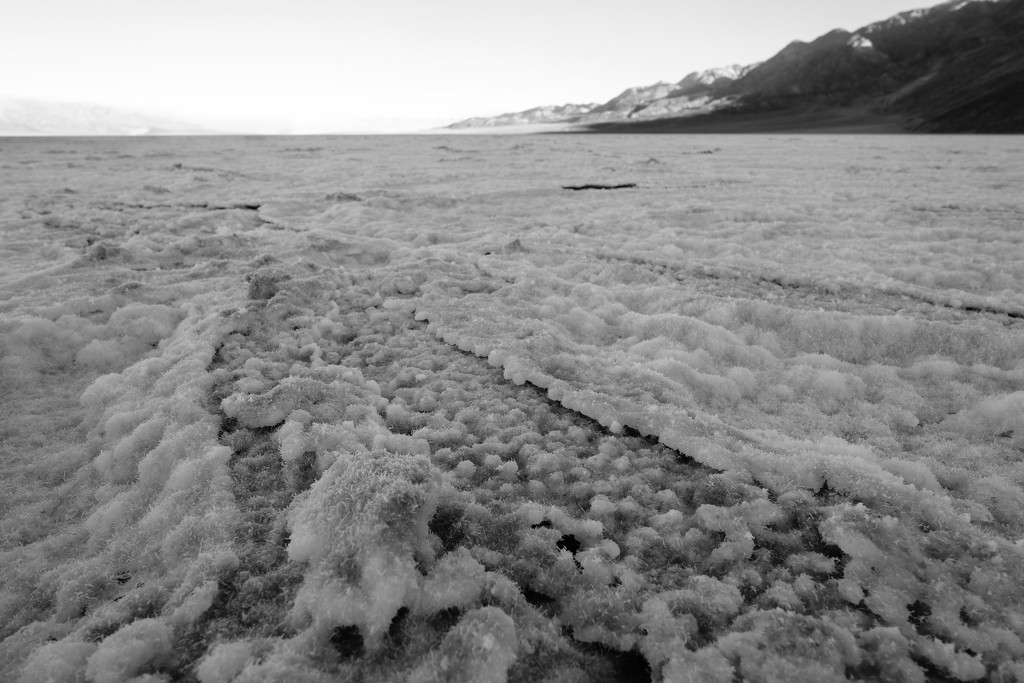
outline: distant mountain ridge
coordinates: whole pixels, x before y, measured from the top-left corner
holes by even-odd
[[[930,8],[908,11],[850,32],[836,28],[809,43],[794,41],[764,62],[745,66],[736,65],[692,73],[675,84],[661,83],[627,90],[602,105],[566,105],[556,108],[540,107],[523,112],[457,122],[451,128],[499,126],[515,119],[519,123],[568,123],[581,130],[627,132],[669,132],[686,130],[715,132],[855,127],[937,132],[1024,133],[1024,0],[951,0]]]
[[[448,128],[490,128],[503,126],[551,123],[597,123],[614,122],[635,118],[647,119],[697,109],[706,110],[714,95],[718,94],[758,64],[744,66],[734,65],[690,73],[676,83],[660,82],[647,86],[629,88],[605,103],[569,104],[558,106],[541,106],[519,112],[508,113],[490,117],[477,117],[451,124]]]
[[[199,125],[92,104],[68,102],[50,102],[19,98],[0,97],[0,136],[85,136],[122,135],[126,136],[143,135],[195,135],[210,134],[214,132]]]
[[[594,104],[573,104],[541,106],[520,112],[510,113],[492,117],[479,117],[467,119],[448,127],[473,128],[480,128],[519,125],[523,125],[553,121],[557,122],[576,119],[588,114],[599,105]]]

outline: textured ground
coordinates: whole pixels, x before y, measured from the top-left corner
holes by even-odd
[[[0,140],[0,459],[0,680],[387,681],[823,681],[1024,680],[1024,200],[1024,143],[1015,137],[458,137]]]

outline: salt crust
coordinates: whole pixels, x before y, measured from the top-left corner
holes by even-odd
[[[631,244],[621,244],[623,218],[611,204],[591,204],[581,230],[527,232],[515,243],[493,230],[423,230],[399,217],[410,211],[450,220],[456,203],[445,196],[377,190],[352,197],[268,195],[255,224],[247,208],[191,219],[157,206],[161,230],[130,236],[102,204],[78,218],[95,225],[107,245],[33,276],[18,264],[0,357],[4,382],[25,392],[55,376],[80,380],[81,444],[45,461],[63,464],[60,499],[5,513],[2,670],[27,681],[155,681],[190,675],[203,682],[339,679],[440,681],[577,680],[608,661],[585,652],[639,653],[655,680],[682,681],[977,680],[1024,680],[1024,552],[1020,452],[1024,437],[1024,338],[1014,316],[1024,308],[1014,264],[993,267],[1009,233],[998,219],[977,249],[957,256],[955,241],[967,239],[936,210],[937,234],[900,212],[894,249],[932,239],[916,261],[892,262],[868,240],[857,258],[809,259],[800,244],[758,254],[750,244],[805,218],[794,205],[758,217],[733,206],[718,213],[717,234],[692,211],[683,230],[645,223]],[[133,301],[135,287],[39,303],[31,278],[59,288],[77,272],[146,278],[147,295]],[[27,519],[57,509],[64,522],[33,538]],[[46,205],[57,223],[74,218],[74,205],[59,196]],[[281,622],[244,621],[259,608]],[[681,222],[669,205],[651,220]]]

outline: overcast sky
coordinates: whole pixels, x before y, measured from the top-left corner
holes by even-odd
[[[476,0],[7,0],[0,14],[0,95],[97,103],[204,123],[270,131],[282,129],[416,129],[541,105],[606,101],[628,87],[678,80],[691,71],[767,59],[793,39],[810,40],[836,27],[852,30],[902,11],[935,3],[908,0],[517,0],[498,3]]]

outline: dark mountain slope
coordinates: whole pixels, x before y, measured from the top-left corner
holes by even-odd
[[[988,132],[999,133],[1024,132],[1024,0],[996,3],[973,2],[954,12],[925,17],[921,21],[905,26],[901,41],[899,31],[886,27],[876,30],[877,42],[899,57],[902,78],[908,85],[893,93],[884,104],[892,110],[910,113],[914,129],[938,132]]]
[[[794,42],[739,80],[730,89],[728,93],[745,97],[747,106],[771,107],[775,103],[784,104],[809,98],[835,103],[846,103],[866,94],[880,94],[880,79],[890,65],[888,58],[862,37],[842,30],[835,30],[809,43]]]

